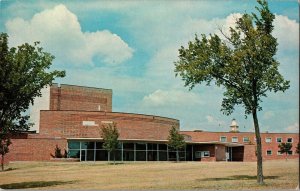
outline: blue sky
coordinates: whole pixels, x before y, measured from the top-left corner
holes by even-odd
[[[0,31],[9,33],[10,46],[16,46],[26,42],[32,43],[36,41],[40,41],[45,50],[56,56],[51,69],[66,70],[67,76],[63,79],[58,79],[54,82],[113,89],[113,111],[159,115],[179,119],[183,130],[191,130],[200,129],[210,131],[228,131],[231,119],[236,118],[240,126],[240,131],[253,131],[252,117],[244,118],[244,109],[238,106],[232,116],[224,116],[220,111],[223,90],[214,86],[197,86],[189,92],[180,78],[175,78],[174,69],[174,62],[178,60],[178,49],[182,46],[186,46],[188,41],[193,39],[195,34],[201,34],[218,33],[218,28],[228,29],[241,14],[255,12],[256,1],[161,1],[64,1],[25,1],[1,0],[0,5]],[[298,132],[299,126],[299,13],[297,1],[269,1],[269,7],[276,16],[274,23],[275,27],[274,34],[279,44],[277,58],[281,64],[279,69],[286,79],[291,81],[291,88],[284,93],[270,93],[267,98],[263,99],[263,111],[258,112],[261,131],[280,132]]]

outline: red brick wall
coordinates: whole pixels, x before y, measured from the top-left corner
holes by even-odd
[[[65,139],[12,139],[12,143],[9,148],[10,152],[5,156],[6,161],[32,161],[30,160],[39,161],[46,161],[52,159],[51,154],[55,155],[54,154],[56,145],[61,149],[63,155],[65,149],[67,148],[67,140]]]
[[[244,152],[244,161],[252,161],[256,160],[255,149],[256,142],[255,139],[255,134],[250,132],[241,132],[237,133],[229,132],[203,132],[185,131],[181,131],[181,133],[187,135],[191,136],[192,141],[199,142],[210,142],[215,141],[219,142],[221,136],[227,136],[227,142],[232,142],[232,137],[238,137],[238,141],[237,143],[245,145]],[[299,133],[261,133],[262,147],[262,155],[264,160],[283,159],[285,158],[285,155],[277,155],[278,147],[279,143],[275,142],[277,137],[281,137],[283,142],[286,142],[289,137],[293,138],[293,144],[292,142],[293,148],[292,146],[293,155],[288,156],[288,158],[297,158],[300,156],[296,152],[296,148],[299,141]],[[243,137],[249,137],[250,141],[249,143],[243,143]],[[272,138],[272,143],[266,143],[266,138],[268,137]],[[267,155],[267,150],[272,150],[272,155],[270,156]]]
[[[256,145],[252,144],[253,145],[244,145],[244,161],[248,162],[249,161],[256,161],[257,159],[255,153],[256,149]]]
[[[59,88],[57,84],[53,84],[50,89],[50,110],[70,110],[93,111],[98,111],[100,106],[100,110],[110,112],[112,111],[112,90],[96,88],[78,86],[68,85],[64,85],[62,84]]]
[[[61,138],[101,138],[101,126],[107,122],[115,122],[119,131],[120,135],[120,139],[133,139],[156,140],[167,140],[168,134],[169,136],[169,131],[172,126],[179,128],[179,122],[178,120],[154,116],[122,113],[100,112],[69,111],[41,111],[40,120],[40,132],[38,137],[54,138],[52,137]],[[91,121],[95,122],[95,126],[83,126],[83,121]]]
[[[197,160],[206,161],[216,161],[215,145],[209,144],[204,144],[202,145],[195,145],[194,147],[194,151],[209,151],[210,153],[210,157],[202,157],[200,160],[200,158]]]
[[[216,154],[216,161],[226,161],[226,149],[224,148],[227,148],[223,145],[217,145],[215,146],[216,152],[215,150]]]

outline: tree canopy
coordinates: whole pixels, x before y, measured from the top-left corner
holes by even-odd
[[[56,77],[64,77],[66,72],[54,70],[50,72],[49,70],[54,58],[50,53],[44,52],[42,48],[37,45],[40,43],[36,42],[33,46],[26,43],[21,45],[16,48],[15,47],[11,48],[8,47],[8,35],[2,32],[0,35],[0,106],[0,123],[1,133],[6,132],[10,132],[22,130],[29,130],[30,124],[28,123],[29,115],[26,115],[26,111],[33,102],[35,97],[41,96],[41,89],[46,86],[51,84]]]
[[[272,36],[273,27],[274,14],[270,12],[267,1],[261,0],[257,0],[260,6],[256,8],[260,15],[254,13],[250,14],[244,13],[242,17],[237,19],[234,27],[230,27],[229,34],[225,34],[221,29],[222,38],[215,34],[207,36],[202,34],[200,39],[196,34],[194,41],[190,41],[187,48],[182,46],[179,50],[179,60],[175,62],[175,73],[185,81],[185,85],[191,90],[198,84],[205,83],[207,86],[213,84],[224,87],[223,99],[221,107],[221,111],[228,116],[233,113],[235,105],[242,105],[245,109],[245,116],[252,114],[255,129],[257,146],[257,165],[258,183],[262,184],[263,182],[261,143],[260,133],[257,112],[262,109],[261,104],[263,97],[267,97],[267,92],[286,91],[289,87],[289,81],[285,80],[278,70],[279,63],[275,58],[278,43],[276,38]]]

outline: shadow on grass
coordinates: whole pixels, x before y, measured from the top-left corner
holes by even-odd
[[[45,187],[59,185],[66,184],[70,184],[74,181],[34,181],[30,182],[24,182],[16,183],[6,184],[0,185],[0,188],[3,189],[19,189],[34,188]]]
[[[126,163],[121,162],[117,162],[115,163],[108,163],[108,165],[121,165]]]
[[[203,182],[203,180],[206,181],[214,181],[229,180],[256,180],[257,178],[257,176],[241,175],[233,175],[233,176],[218,178],[211,178],[201,179]],[[264,176],[264,179],[276,179],[280,176]]]
[[[5,169],[4,171],[0,171],[1,172],[10,171],[18,169],[16,168],[10,168],[12,167]]]

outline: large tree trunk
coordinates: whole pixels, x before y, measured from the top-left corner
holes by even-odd
[[[177,148],[176,155],[176,161],[179,162],[179,152]]]
[[[256,146],[257,163],[257,183],[262,184],[264,183],[263,171],[262,156],[262,152],[261,139],[259,127],[257,115],[257,111],[255,107],[252,112],[254,123],[256,139],[257,147]]]
[[[110,163],[110,154],[111,152],[109,150],[108,155],[108,160]]]

